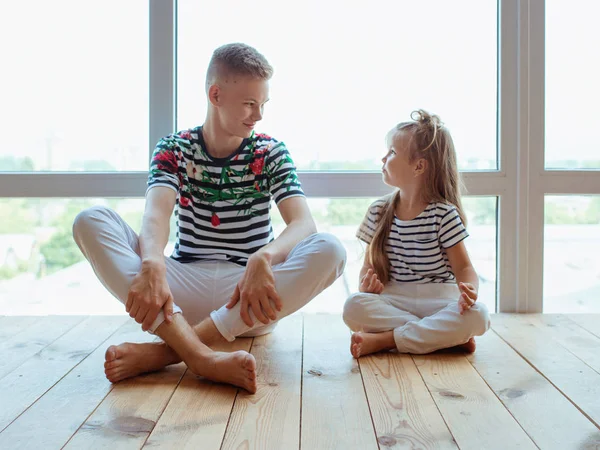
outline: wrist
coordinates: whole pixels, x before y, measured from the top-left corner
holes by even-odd
[[[260,249],[251,256],[250,259],[257,260],[261,260],[265,261],[270,267],[272,265],[272,261],[274,256],[268,249]]]
[[[156,271],[154,270],[164,271],[166,270],[166,266],[163,258],[153,257],[147,257],[142,259],[142,270],[147,270]]]

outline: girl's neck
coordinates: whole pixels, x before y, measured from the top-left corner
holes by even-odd
[[[411,192],[399,190],[399,201],[396,206],[395,211],[396,216],[401,220],[409,221],[415,218],[425,210],[430,203],[424,199],[419,191],[415,190]]]
[[[243,139],[237,136],[232,135],[228,133],[220,126],[219,121],[215,118],[208,116],[202,127],[202,135],[207,148],[205,149],[212,157],[219,158],[224,158],[229,156],[236,152],[242,143]]]

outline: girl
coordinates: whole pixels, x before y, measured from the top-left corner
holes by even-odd
[[[478,277],[471,263],[463,241],[468,235],[465,226],[465,218],[460,199],[460,181],[453,142],[449,132],[435,115],[419,110],[411,114],[412,121],[401,123],[388,133],[387,140],[388,151],[383,160],[383,181],[396,191],[371,205],[356,235],[367,244],[364,264],[361,270],[359,292],[349,297],[345,304],[343,316],[345,322],[354,332],[351,339],[351,353],[356,358],[378,351],[396,349],[400,352],[421,354],[452,347],[469,352],[476,350],[473,336],[483,335],[491,326],[486,306],[476,302],[478,295]]]

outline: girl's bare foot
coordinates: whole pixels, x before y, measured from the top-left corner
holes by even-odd
[[[439,352],[450,353],[474,353],[476,348],[475,338],[471,337],[466,343],[444,349],[439,350]]]
[[[390,350],[396,348],[392,330],[386,332],[377,333],[357,332],[353,333],[351,339],[351,352],[354,358],[358,358],[369,354],[385,350]]]

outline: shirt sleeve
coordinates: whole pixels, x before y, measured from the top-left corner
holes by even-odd
[[[283,143],[278,143],[271,151],[267,157],[266,164],[266,171],[269,181],[269,190],[276,204],[287,198],[298,196],[305,196],[296,172],[296,168],[290,155],[286,147]]]
[[[156,186],[166,186],[178,192],[180,187],[180,181],[178,173],[179,167],[177,154],[180,153],[176,135],[172,135],[161,139],[157,144],[153,153],[150,164],[150,168],[147,185],[148,185],[148,190]]]
[[[439,233],[439,241],[441,246],[446,249],[454,246],[469,236],[456,208],[452,207],[441,219]]]
[[[371,244],[376,229],[379,218],[382,203],[381,201],[377,201],[370,206],[365,216],[356,233],[356,237],[361,240],[367,244]]]

